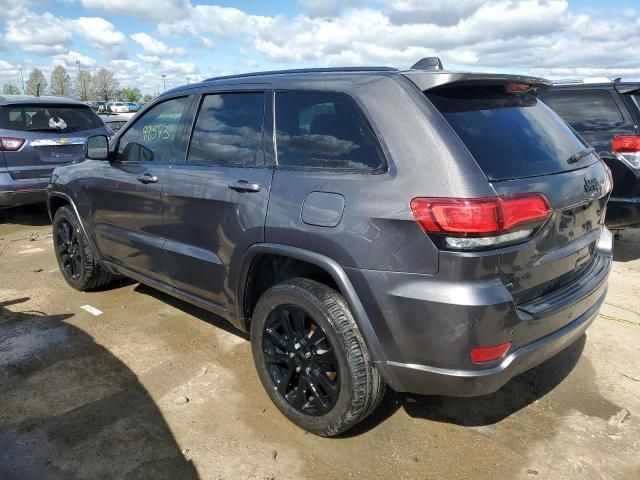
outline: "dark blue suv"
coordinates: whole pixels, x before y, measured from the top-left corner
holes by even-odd
[[[84,159],[82,150],[85,138],[92,135],[108,133],[108,129],[90,107],[83,103],[68,99],[56,97],[0,96],[0,206],[12,206],[31,203],[44,202],[46,197],[45,189],[53,169],[57,166]]]

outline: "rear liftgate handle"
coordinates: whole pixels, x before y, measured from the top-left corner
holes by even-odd
[[[254,183],[250,183],[245,180],[240,180],[238,181],[229,183],[228,186],[231,189],[240,192],[259,192],[261,189],[261,185]]]
[[[154,175],[148,174],[150,173],[144,173],[144,174],[137,176],[137,180],[143,184],[156,183],[158,182],[158,177]]]

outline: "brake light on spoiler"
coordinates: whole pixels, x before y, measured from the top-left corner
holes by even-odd
[[[443,238],[446,246],[453,249],[468,250],[495,247],[523,240],[531,236],[535,230],[549,218],[551,211],[548,201],[541,193],[529,193],[519,195],[476,198],[414,198],[411,203],[411,208],[417,222],[425,232]]]

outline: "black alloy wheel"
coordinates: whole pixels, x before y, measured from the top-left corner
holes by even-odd
[[[82,270],[81,248],[78,236],[74,227],[65,218],[59,222],[56,232],[57,238],[57,247],[61,265],[65,273],[71,279],[76,280],[80,277]]]
[[[262,349],[269,373],[275,389],[293,408],[304,414],[313,416],[324,415],[332,409],[338,397],[340,388],[340,371],[334,349],[324,331],[312,317],[300,307],[292,305],[280,305],[272,311],[265,323],[263,336]]]

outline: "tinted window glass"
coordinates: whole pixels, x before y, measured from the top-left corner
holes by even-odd
[[[605,90],[595,90],[567,91],[558,90],[545,93],[542,100],[554,110],[566,121],[578,131],[608,129],[618,126],[624,123],[623,117],[611,94]]]
[[[39,131],[67,133],[78,132],[102,127],[102,122],[92,109],[87,106],[21,105],[0,107],[0,129],[5,129],[17,131]]]
[[[229,166],[257,166],[258,149],[262,136],[264,113],[264,93],[230,93],[222,94],[208,95],[204,97],[194,129],[189,150],[188,162],[205,165],[210,164]]]
[[[118,160],[125,161],[166,163],[178,161],[183,155],[178,144],[178,129],[181,117],[187,104],[187,97],[182,97],[163,102],[153,107],[135,122],[120,138],[118,146]]]
[[[365,117],[353,100],[347,94],[314,92],[277,92],[276,97],[276,118],[278,165],[291,168],[315,168],[335,170],[380,171],[384,168],[383,154],[375,135]]]
[[[532,94],[507,94],[503,85],[498,87],[449,88],[427,93],[428,97],[456,132],[487,176],[492,180],[508,179],[543,175],[581,168],[597,159],[593,154],[576,163],[571,164],[566,161],[571,155],[586,148],[570,129],[555,113]]]

